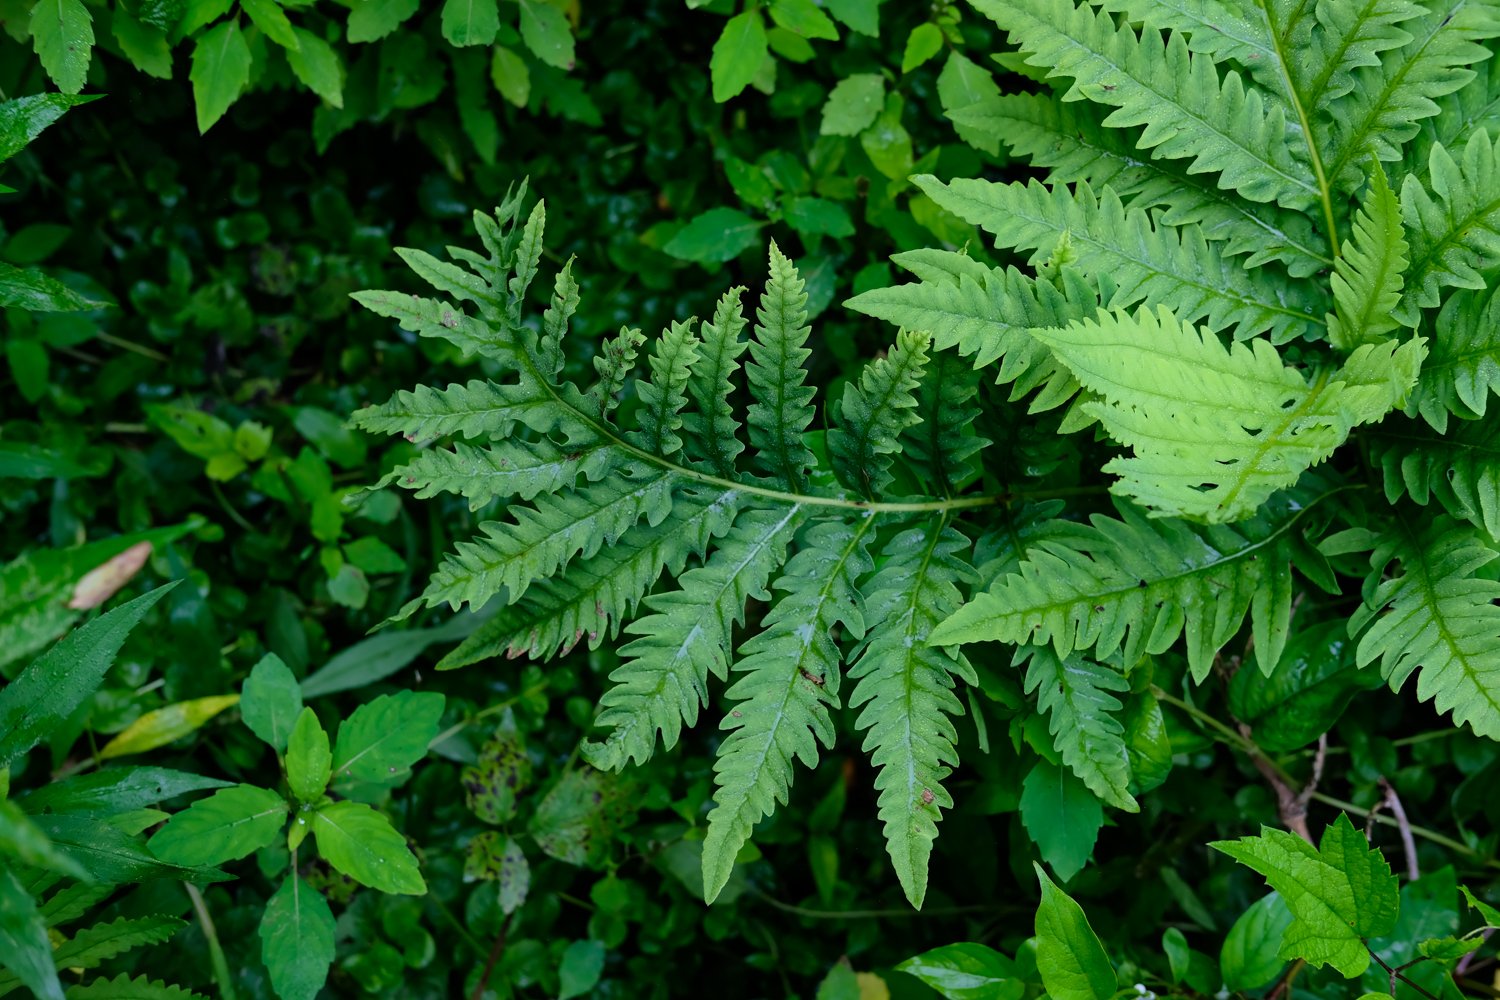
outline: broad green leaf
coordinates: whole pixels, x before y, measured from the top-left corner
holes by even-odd
[[[508,915],[520,907],[525,901],[529,890],[531,877],[529,863],[519,844],[513,839],[495,830],[487,830],[472,838],[465,851],[464,880],[490,880],[498,882],[498,897],[502,912]]]
[[[254,24],[273,42],[289,51],[298,51],[300,47],[299,39],[286,15],[276,0],[239,0],[240,6]]]
[[[48,870],[88,882],[92,877],[72,857],[57,849],[43,831],[34,824],[16,803],[0,799],[0,863],[14,862],[35,868]]]
[[[913,169],[913,147],[910,135],[902,123],[904,101],[900,94],[893,93],[888,95],[884,109],[871,126],[859,134],[861,146],[871,161],[881,173],[892,180],[903,182]]]
[[[228,787],[230,782],[159,767],[103,767],[105,768],[50,783],[21,797],[17,803],[29,813],[91,813],[105,815],[118,814],[153,805],[187,792]]]
[[[827,0],[826,5],[833,16],[857,32],[873,37],[879,35],[879,7],[882,0]]]
[[[291,872],[267,903],[260,924],[261,954],[278,997],[282,1000],[313,1000],[323,987],[335,954],[335,920],[324,897]]]
[[[46,737],[96,691],[128,634],[174,584],[169,584],[131,601],[103,615],[64,638],[0,692],[0,767],[6,766]]]
[[[591,992],[600,979],[605,959],[605,947],[601,942],[592,940],[579,940],[571,943],[564,951],[559,970],[560,991],[558,1000],[570,1000]]]
[[[907,39],[902,60],[901,73],[906,74],[919,67],[940,52],[944,44],[943,32],[935,23],[925,22],[912,30]]]
[[[504,99],[517,107],[525,107],[529,100],[531,88],[530,71],[524,60],[512,50],[504,46],[496,46],[493,51],[491,65],[491,82]]]
[[[108,742],[97,754],[100,760],[144,752],[164,746],[192,733],[226,709],[237,704],[241,696],[234,694],[206,697],[177,703],[143,714]]]
[[[955,48],[950,53],[938,78],[938,91],[940,102],[945,112],[951,113],[999,98],[1001,93],[990,72],[966,57]],[[999,152],[999,135],[986,129],[955,122],[954,127],[964,141],[993,155]]]
[[[785,208],[785,220],[803,236],[829,235],[838,238],[852,236],[856,230],[847,210],[839,202],[813,197],[799,197],[788,202]]]
[[[397,780],[426,755],[429,744],[437,735],[445,700],[442,694],[403,691],[381,696],[359,707],[339,727],[332,757],[332,770],[335,788],[345,781],[359,782],[390,783]]]
[[[330,45],[319,36],[303,29],[294,27],[292,31],[298,42],[297,48],[286,50],[287,62],[299,80],[333,108],[343,108],[344,69],[338,55]]]
[[[1364,940],[1384,936],[1395,928],[1399,903],[1397,881],[1380,852],[1372,847],[1343,813],[1326,829],[1317,849],[1292,833],[1266,827],[1259,836],[1216,842],[1209,845],[1261,873],[1285,902],[1294,919],[1283,935],[1281,958],[1306,960],[1312,966],[1330,965],[1349,979],[1362,974],[1371,960]]]
[[[520,31],[523,42],[543,62],[564,70],[572,69],[575,61],[574,44],[571,28],[565,15],[559,8],[544,0],[520,0]]]
[[[389,35],[419,10],[421,0],[360,0],[352,6],[347,23],[347,40],[351,43],[363,43],[376,41]]]
[[[1117,980],[1105,950],[1089,924],[1081,906],[1054,884],[1039,865],[1034,865],[1041,887],[1041,900],[1036,916],[1037,968],[1048,995],[1054,1000],[1107,1000],[1116,992]]]
[[[531,784],[532,766],[525,745],[508,715],[506,721],[482,748],[475,763],[463,769],[459,780],[465,791],[467,807],[482,821],[498,825],[506,823],[515,813],[517,798]]]
[[[627,824],[637,811],[636,787],[632,781],[617,774],[588,769],[567,771],[540,802],[527,830],[545,853],[568,863],[583,866],[597,866],[607,855],[610,838]]]
[[[1039,759],[1023,782],[1020,809],[1022,821],[1044,860],[1066,881],[1084,869],[1103,823],[1103,810],[1098,800],[1072,771]]]
[[[144,838],[121,828],[114,822],[115,817],[85,813],[35,815],[32,820],[58,848],[66,852],[86,870],[93,881],[100,883],[123,884],[164,878],[199,883],[222,881],[229,876],[210,866],[183,865],[158,859],[149,849]]]
[[[83,89],[95,39],[92,26],[92,17],[82,0],[40,0],[31,11],[30,27],[35,51],[48,75],[63,94],[77,94]]]
[[[831,19],[811,0],[771,0],[768,9],[772,20],[778,25],[801,36],[811,39],[838,40],[838,31]]]
[[[947,945],[927,951],[896,966],[897,970],[914,976],[949,1000],[1019,1000],[1025,993],[1025,980],[1011,960],[985,945],[967,942]]]
[[[190,78],[192,84],[199,132],[204,133],[223,116],[240,95],[249,81],[252,55],[235,18],[218,24],[200,35],[193,50]]]
[[[279,753],[285,752],[289,738],[303,707],[301,692],[294,674],[278,656],[270,652],[253,667],[243,685],[240,704],[242,719],[248,728]]]
[[[312,826],[320,854],[337,870],[364,885],[389,893],[419,895],[427,891],[416,860],[407,847],[405,839],[393,828],[385,817],[367,805],[349,801],[337,801],[322,807],[313,815]]]
[[[97,99],[97,96],[87,96],[47,93],[0,101],[0,164],[11,158],[71,108]]]
[[[759,231],[765,224],[736,209],[722,207],[709,210],[697,216],[675,235],[662,249],[669,255],[680,259],[701,262],[727,262],[749,249],[760,245]]]
[[[877,73],[853,74],[840,81],[834,88],[823,106],[820,131],[824,135],[855,136],[874,123],[884,107],[885,87],[884,77]]]
[[[328,736],[312,708],[303,708],[289,738],[285,758],[288,785],[296,798],[303,803],[313,804],[322,798],[331,774],[332,754]]]
[[[190,866],[217,865],[244,857],[274,842],[285,823],[288,813],[287,801],[274,792],[247,783],[220,790],[177,814],[147,842],[150,849],[159,859],[176,864]]]
[[[86,297],[36,268],[20,268],[0,261],[0,308],[16,308],[36,312],[61,312],[86,311],[103,307],[106,303]]]
[[[1226,937],[1220,955],[1220,966],[1225,988],[1237,992],[1256,990],[1273,982],[1287,963],[1280,953],[1284,932],[1294,919],[1279,894],[1272,892],[1252,905],[1238,918]]]
[[[710,64],[713,98],[715,102],[723,103],[738,95],[754,80],[767,56],[767,39],[760,11],[751,8],[735,16],[728,21],[713,48]]]
[[[382,680],[406,667],[431,645],[464,638],[478,627],[481,619],[471,614],[463,614],[436,628],[404,631],[386,631],[359,642],[335,655],[321,668],[304,679],[300,686],[304,698],[312,698],[360,687]]]
[[[1466,886],[1460,886],[1459,888],[1470,908],[1474,909],[1483,921],[1485,927],[1500,928],[1500,909],[1481,900]]]
[[[453,46],[489,45],[494,42],[499,29],[499,10],[497,0],[446,0],[442,10],[441,25],[444,38]],[[525,6],[523,2],[523,19]]]
[[[8,865],[0,868],[0,966],[9,970],[38,997],[44,1000],[63,1000],[64,994],[58,977],[46,928],[34,900]]]
[[[158,28],[144,24],[134,18],[122,7],[116,7],[111,17],[111,31],[122,52],[136,68],[150,76],[162,79],[170,79],[172,75],[172,60],[170,44],[165,33]]]

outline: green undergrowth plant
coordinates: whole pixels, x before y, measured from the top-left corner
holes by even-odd
[[[1163,709],[1226,686],[1242,739],[1292,704],[1305,724],[1277,744],[1292,751],[1325,734],[1375,669],[1397,691],[1415,672],[1417,696],[1481,736],[1500,737],[1500,585],[1494,574],[1500,466],[1486,409],[1499,347],[1488,280],[1500,265],[1500,142],[1490,130],[1498,93],[1484,41],[1500,33],[1500,9],[1489,3],[1221,4],[982,0],[975,5],[1009,34],[1038,90],[986,94],[951,116],[984,142],[1003,141],[1044,173],[1046,181],[916,180],[935,204],[986,231],[1023,266],[992,267],[959,250],[920,249],[895,258],[919,280],[858,295],[848,305],[901,326],[889,349],[817,402],[818,371],[798,272],[774,246],[752,330],[733,289],[706,323],[675,322],[654,339],[628,327],[595,351],[593,384],[563,377],[578,286],[565,264],[540,323],[527,319],[526,298],[542,260],[542,207],[522,221],[521,193],[475,221],[485,251],[399,252],[444,298],[358,292],[366,307],[480,357],[488,378],[404,392],[354,415],[357,426],[433,445],[383,479],[429,496],[454,492],[493,516],[446,560],[403,615],[441,605],[499,610],[442,664],[451,668],[497,655],[542,657],[626,635],[585,756],[612,769],[672,746],[709,703],[711,680],[729,680],[703,857],[706,896],[712,901],[758,822],[787,800],[796,762],[812,767],[835,740],[842,709],[872,760],[888,851],[910,901],[922,904],[929,858],[968,694],[982,747],[986,712],[999,713],[1027,770],[1018,808],[1043,856],[1065,880],[1087,864],[1108,806],[1132,812],[1173,766]]]

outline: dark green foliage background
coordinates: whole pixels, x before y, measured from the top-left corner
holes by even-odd
[[[818,112],[831,86],[850,73],[884,67],[899,79],[916,156],[941,177],[1004,174],[1005,162],[962,145],[945,119],[935,81],[944,55],[909,74],[898,73],[906,37],[931,11],[887,2],[878,40],[848,32],[805,65],[781,60],[774,95],[750,90],[725,105],[711,100],[708,60],[728,5],[690,12],[677,0],[583,4],[576,70],[532,79],[561,87],[555,106],[518,109],[494,100],[501,135],[497,161],[485,164],[466,139],[448,94],[424,107],[369,114],[317,152],[311,95],[291,85],[254,89],[200,137],[183,64],[174,81],[154,81],[100,50],[86,90],[108,96],[66,115],[5,170],[15,194],[0,196],[0,259],[35,264],[116,305],[96,313],[3,317],[11,367],[0,367],[0,441],[39,444],[88,468],[78,478],[0,479],[0,559],[197,518],[198,528],[157,555],[129,594],[167,578],[184,580],[140,631],[74,730],[11,775],[15,789],[40,787],[144,712],[176,701],[232,692],[266,651],[305,675],[356,643],[415,594],[443,551],[481,520],[453,498],[371,502],[348,513],[341,543],[376,537],[402,557],[404,569],[372,575],[362,608],[330,586],[312,527],[315,503],[279,469],[305,451],[326,465],[337,490],[369,484],[400,460],[403,450],[337,428],[344,415],[409,385],[467,378],[453,351],[403,335],[347,298],[357,288],[413,287],[391,249],[466,242],[469,216],[524,176],[548,201],[551,268],[575,253],[584,294],[569,361],[626,322],[653,332],[670,319],[706,314],[723,288],[764,278],[764,238],[775,238],[801,265],[820,318],[812,366],[824,400],[890,341],[893,331],[836,303],[894,279],[886,260],[896,250],[964,242],[970,231],[950,217],[912,217],[907,186],[884,177],[854,140],[818,137]],[[695,897],[696,844],[718,736],[706,725],[629,777],[641,810],[600,849],[601,864],[577,867],[530,850],[530,895],[491,979],[500,995],[555,996],[560,957],[571,940],[603,940],[608,952],[597,996],[809,996],[843,955],[859,970],[884,970],[933,945],[976,939],[1011,954],[1032,934],[1034,850],[1016,808],[1044,721],[1028,713],[998,647],[980,650],[988,754],[971,720],[960,720],[962,767],[950,785],[958,806],[942,826],[925,911],[910,912],[884,856],[867,760],[849,736],[754,839],[759,853],[711,910]],[[1161,931],[1170,924],[1214,957],[1225,929],[1261,893],[1260,882],[1202,846],[1279,822],[1272,794],[1250,763],[1168,708],[1175,769],[1135,816],[1111,812],[1091,865],[1069,884],[1129,982],[1161,982]],[[467,810],[458,775],[499,715],[466,725],[394,798],[394,819],[419,853],[432,893],[415,899],[360,892],[341,914],[331,996],[454,997],[470,988],[500,925],[492,884],[462,880],[463,849],[485,827]],[[1412,698],[1358,696],[1330,735],[1325,790],[1369,808],[1389,778],[1415,821],[1471,844],[1469,857],[1423,844],[1424,869],[1493,858],[1500,763],[1491,744],[1455,730]],[[390,676],[313,702],[330,719],[385,691],[410,687],[448,695],[447,726],[506,701],[532,753],[536,781],[519,806],[524,821],[548,787],[582,766],[574,756],[615,658],[608,645],[545,665],[506,660],[434,674],[440,644]],[[726,172],[730,158],[767,165],[759,175],[773,196],[818,194],[848,209],[853,235],[805,235],[778,217],[733,261],[705,267],[661,252],[683,223],[723,205],[766,219],[768,209]],[[147,407],[170,402],[271,431],[268,459],[220,484],[149,417]],[[275,882],[248,860],[205,895],[241,996],[270,996],[255,929]],[[192,921],[172,942],[120,958],[115,966],[212,992],[208,950],[180,887],[161,881],[117,894],[102,915],[173,911]],[[260,780],[269,759],[231,710],[190,736],[139,760],[238,780]],[[48,88],[30,48],[0,35],[0,92],[11,98]],[[401,28],[429,39],[428,73],[448,72],[434,8]],[[961,30],[976,61],[999,46],[988,26],[973,18]],[[893,996],[932,995],[912,977],[886,972]],[[1165,659],[1154,682],[1175,690],[1182,667]],[[1430,935],[1458,916],[1434,903]],[[1374,842],[1394,856],[1395,835],[1378,827]],[[1343,991],[1308,977],[1308,993]],[[1305,773],[1307,751],[1286,758]]]

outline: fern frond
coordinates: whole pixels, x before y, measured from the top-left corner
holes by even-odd
[[[1494,414],[1479,420],[1454,422],[1445,433],[1437,433],[1420,423],[1387,421],[1369,435],[1371,458],[1382,470],[1387,499],[1393,504],[1405,494],[1424,507],[1434,498],[1452,516],[1484,529],[1492,539],[1500,539],[1500,421]]]
[[[166,915],[154,915],[137,918],[119,918],[80,930],[72,938],[61,943],[54,949],[54,958],[59,968],[91,969],[105,961],[133,949],[161,943],[170,939],[185,925],[181,919]]]
[[[1354,217],[1351,238],[1345,242],[1330,282],[1335,302],[1335,310],[1328,318],[1329,339],[1340,350],[1350,351],[1361,345],[1377,343],[1400,325],[1395,317],[1401,298],[1408,248],[1403,232],[1400,205],[1379,162],[1372,163],[1370,185],[1363,204]]]
[[[1249,269],[1271,260],[1283,262],[1293,276],[1305,277],[1333,265],[1323,241],[1305,215],[1273,205],[1248,203],[1171,161],[1142,160],[1124,133],[1104,127],[1102,112],[1083,102],[1067,104],[1054,95],[1013,93],[949,112],[955,122],[991,133],[1009,145],[1013,154],[1047,170],[1049,184],[1087,183],[1094,191],[1111,186],[1130,208],[1163,208],[1160,221],[1170,226],[1197,224],[1208,241],[1221,243],[1225,256],[1250,255],[1242,264]]]
[[[725,293],[718,303],[713,320],[702,327],[699,362],[693,365],[687,389],[695,405],[683,418],[684,427],[700,453],[706,456],[705,467],[715,475],[733,477],[737,457],[745,447],[739,439],[739,424],[730,401],[735,389],[733,378],[740,366],[739,358],[748,346],[740,335],[747,323],[739,301],[745,288],[737,287]]]
[[[1500,555],[1500,551],[1478,530],[1443,516],[1417,519],[1398,508],[1371,558],[1372,570],[1365,601],[1350,620],[1350,635],[1358,637],[1357,662],[1361,667],[1379,659],[1383,676],[1395,691],[1418,669],[1417,697],[1432,702],[1437,711],[1452,714],[1455,725],[1468,725],[1480,736],[1500,739],[1500,603],[1500,582],[1478,571]],[[1401,575],[1381,582],[1393,560],[1401,566]]]
[[[1026,664],[1025,689],[1028,694],[1036,693],[1038,708],[1047,714],[1049,731],[1062,761],[1093,793],[1111,805],[1134,813],[1140,807],[1128,790],[1131,772],[1123,725],[1115,716],[1123,707],[1116,694],[1129,691],[1129,682],[1116,670],[1080,656],[1059,657],[1049,646],[1024,647],[1016,659]]]
[[[698,338],[692,331],[693,321],[672,323],[656,343],[649,361],[653,379],[637,381],[637,394],[643,406],[639,417],[641,429],[626,438],[648,452],[668,458],[676,454],[683,444],[677,433],[683,426],[682,411],[687,402],[686,390],[692,365],[698,361]]]
[[[1011,41],[1027,53],[1029,64],[1046,67],[1049,77],[1066,76],[1074,79],[1063,100],[1088,99],[1117,108],[1103,122],[1110,127],[1143,127],[1136,146],[1159,157],[1190,160],[1189,173],[1219,172],[1219,185],[1255,202],[1275,202],[1296,210],[1317,203],[1320,194],[1305,165],[1294,158],[1284,108],[1267,105],[1259,89],[1246,87],[1238,73],[1229,70],[1221,76],[1209,55],[1191,55],[1186,38],[1176,31],[1164,39],[1160,31],[1117,26],[1108,14],[1065,0],[974,0],[974,6],[1010,33]]]
[[[890,467],[900,433],[922,419],[916,412],[915,392],[927,364],[929,336],[925,333],[901,330],[889,354],[867,364],[858,381],[846,383],[840,409],[841,423],[828,432],[827,443],[835,474],[847,486],[871,500],[884,491],[891,480]]]
[[[917,391],[918,421],[903,432],[899,449],[905,461],[937,495],[951,496],[970,483],[976,474],[972,458],[989,442],[972,430],[980,411],[975,401],[980,374],[954,351],[939,351],[932,356]]]
[[[70,986],[67,991],[67,1000],[208,1000],[203,994],[142,975],[133,977],[126,973],[121,973],[112,979],[96,979],[89,983]]]
[[[594,409],[602,419],[619,403],[618,395],[635,366],[640,347],[645,343],[646,338],[639,329],[622,327],[617,336],[605,342],[602,349],[592,360],[599,381],[589,393]]]
[[[670,512],[672,490],[679,482],[669,473],[641,462],[625,463],[608,479],[568,493],[541,495],[532,507],[515,506],[508,522],[485,522],[474,540],[460,543],[434,573],[421,597],[408,606],[407,613],[422,605],[433,606],[445,603],[456,611],[466,604],[479,608],[504,590],[510,603],[519,598],[533,580],[550,576],[576,556],[590,557],[603,546],[612,543],[643,518],[649,524],[659,523]]]
[[[1463,149],[1461,162],[1455,160],[1443,146],[1435,146],[1431,152],[1426,183],[1409,175],[1402,187],[1401,198],[1404,221],[1411,240],[1410,289],[1403,319],[1415,326],[1416,308],[1439,306],[1441,287],[1484,289],[1486,273],[1500,263],[1500,138],[1476,132]]]
[[[815,415],[811,404],[816,390],[804,385],[806,372],[803,365],[812,352],[804,346],[809,334],[804,283],[789,259],[772,243],[770,251],[770,275],[757,312],[757,323],[749,350],[753,360],[746,366],[752,396],[756,399],[747,410],[750,438],[757,464],[773,476],[782,487],[795,491],[805,487],[807,468],[813,465],[814,457],[801,438]]]
[[[974,479],[978,374],[956,356],[929,365],[928,337],[907,331],[848,394],[824,458],[804,441],[816,416],[804,362],[810,357],[805,287],[793,264],[774,247],[753,338],[744,340],[739,289],[726,295],[699,337],[688,320],[649,340],[628,327],[594,357],[598,381],[587,391],[561,379],[567,325],[578,304],[578,288],[565,267],[539,327],[519,320],[525,292],[540,267],[542,212],[516,233],[519,206],[507,203],[496,218],[475,216],[488,256],[450,247],[450,256],[484,279],[482,288],[422,255],[407,256],[455,299],[480,311],[473,335],[489,334],[509,352],[488,365],[492,380],[402,394],[357,414],[359,426],[422,440],[445,438],[384,478],[427,495],[456,492],[476,510],[505,501],[504,513],[454,550],[403,614],[440,604],[496,607],[476,632],[439,664],[444,670],[496,655],[545,657],[628,630],[631,637],[598,717],[608,736],[584,748],[592,762],[612,768],[647,759],[659,743],[671,747],[707,702],[711,679],[734,676],[704,857],[706,895],[718,894],[753,826],[789,794],[793,762],[815,763],[820,742],[829,745],[846,647],[856,647],[865,630],[859,582],[873,569],[866,550],[883,518],[935,517],[996,504],[1003,498],[959,495]],[[958,598],[942,587],[969,577],[967,549],[945,533],[923,601],[944,609]],[[1061,267],[1031,298],[1049,303],[1098,302],[1098,294],[1076,269]],[[890,497],[893,457],[911,443],[905,468],[941,495]],[[943,733],[948,702],[934,696],[913,702],[913,723]],[[733,637],[753,600],[768,604],[757,631],[731,656]],[[633,406],[615,408],[643,353],[651,373],[635,383]],[[748,457],[732,400],[748,390]],[[402,304],[415,316],[441,315],[442,302],[415,298]],[[1073,313],[1038,307],[1036,319]],[[837,485],[840,474],[859,491],[855,497]],[[1031,356],[1046,360],[1045,350],[1027,341]],[[734,378],[746,349],[744,379]],[[666,571],[677,585],[657,586]]]
[[[1437,100],[1461,88],[1476,75],[1473,68],[1493,55],[1483,41],[1500,35],[1500,6],[1492,0],[1428,0],[1426,16],[1403,22],[1402,29],[1412,37],[1405,45],[1382,54],[1379,66],[1357,70],[1353,89],[1330,104],[1317,140],[1324,150],[1328,181],[1348,191],[1356,190],[1365,182],[1360,165],[1371,155],[1386,163],[1401,159],[1401,146],[1420,132],[1422,120],[1439,114]]]
[[[1126,210],[1118,195],[1106,186],[1098,197],[1087,184],[1049,189],[1037,182],[1000,184],[961,178],[945,185],[928,175],[914,180],[937,204],[995,235],[997,247],[1032,251],[1033,263],[1046,259],[1065,232],[1077,253],[1079,266],[1092,276],[1106,275],[1118,286],[1110,304],[1121,309],[1137,304],[1169,304],[1183,322],[1205,322],[1215,330],[1232,329],[1237,340],[1269,330],[1277,343],[1319,331],[1327,300],[1310,298],[1306,282],[1293,287],[1227,262],[1196,226],[1171,227],[1153,222],[1144,210]]]
[[[920,910],[927,886],[928,863],[942,809],[953,807],[952,797],[940,784],[957,764],[957,732],[949,717],[964,714],[953,689],[957,679],[978,683],[972,668],[958,650],[926,645],[933,627],[958,609],[963,599],[957,585],[974,581],[973,569],[955,555],[970,548],[970,542],[941,518],[900,532],[883,549],[884,564],[867,586],[865,614],[870,627],[848,675],[857,680],[848,707],[861,710],[856,725],[868,731],[862,748],[880,770],[875,784],[888,852],[908,900]]]
[[[1135,451],[1132,456],[1112,459],[1104,469],[1122,476],[1112,489],[1152,509],[1154,516],[1174,515],[1213,523],[1235,521],[1251,515],[1276,491],[1293,485],[1308,468],[1328,458],[1357,425],[1377,420],[1401,402],[1415,380],[1426,346],[1419,338],[1399,347],[1394,342],[1360,347],[1339,371],[1319,373],[1311,382],[1284,363],[1265,339],[1225,347],[1212,333],[1182,324],[1164,307],[1155,314],[1144,308],[1134,314],[1101,311],[1097,318],[1063,328],[1034,331],[1034,337],[1051,348],[1085,388],[1104,398],[1085,405],[1114,439]]]
[[[426,386],[397,391],[388,402],[360,409],[351,416],[352,425],[372,433],[399,433],[415,442],[457,434],[470,439],[508,436],[511,427],[518,423],[544,434],[552,432],[577,433],[582,427],[575,413],[558,402],[542,383],[524,378],[517,384],[499,384],[492,381],[476,380],[439,390]]]
[[[1438,145],[1451,149],[1463,148],[1475,133],[1488,132],[1493,135],[1500,131],[1500,59],[1489,59],[1479,67],[1474,78],[1457,90],[1437,101],[1439,110],[1436,116],[1423,120],[1419,134],[1404,149],[1404,174],[1422,171],[1429,161],[1432,148]]]
[[[1031,409],[1045,410],[1065,403],[1077,393],[1077,381],[1028,335],[1033,327],[1060,325],[1090,313],[1098,306],[1098,295],[1074,269],[1064,269],[1061,286],[1025,276],[1014,268],[992,269],[962,254],[924,249],[895,255],[892,261],[916,274],[921,281],[867,291],[844,302],[847,307],[906,328],[930,333],[937,351],[955,347],[979,369],[1000,360],[996,381],[1000,384],[1014,383],[1012,399],[1040,389]]]
[[[735,858],[757,822],[787,800],[796,760],[811,768],[818,762],[818,743],[831,748],[834,736],[830,709],[838,705],[840,654],[833,635],[838,626],[857,639],[865,632],[862,603],[855,581],[871,568],[866,549],[873,516],[857,521],[822,519],[810,524],[797,551],[774,586],[785,593],[762,622],[762,630],[740,647],[741,659],[732,667],[741,677],[726,693],[735,705],[720,727],[728,732],[715,763],[716,790],[703,851],[704,895],[711,903],[730,877]]]
[[[1281,96],[1283,92],[1282,68],[1275,45],[1260,9],[1253,3],[1237,3],[1232,0],[1178,0],[1172,3],[1160,3],[1153,0],[1105,0],[1097,5],[1107,12],[1125,14],[1130,22],[1146,24],[1157,29],[1184,33],[1191,51],[1210,56],[1216,63],[1234,62],[1245,68],[1250,75],[1274,94]]]
[[[1303,516],[1337,489],[1316,483],[1272,499],[1257,517],[1232,526],[1201,528],[1173,519],[1149,519],[1139,509],[1120,503],[1120,519],[1094,514],[1089,525],[1033,541],[1019,570],[1003,577],[935,629],[930,641],[943,644],[994,641],[1022,644],[1051,644],[1059,658],[1086,652],[1101,661],[1120,651],[1125,666],[1135,665],[1144,655],[1166,652],[1185,632],[1189,668],[1200,682],[1209,672],[1215,655],[1239,629],[1248,612],[1254,620],[1280,618],[1291,593],[1283,584],[1290,535]]]
[[[683,725],[695,725],[701,705],[706,705],[708,676],[724,677],[728,667],[732,629],[742,622],[747,599],[769,600],[769,577],[785,562],[787,549],[806,516],[805,508],[793,506],[771,510],[750,508],[741,515],[704,565],[688,571],[678,580],[678,589],[652,595],[646,603],[653,613],[632,623],[626,631],[638,637],[619,650],[626,661],[609,676],[614,685],[601,700],[596,725],[611,729],[605,741],[585,743],[584,754],[598,768],[621,769],[630,759],[642,763],[652,755],[658,732],[665,750],[675,746]]]
[[[450,448],[429,448],[410,461],[392,470],[371,488],[378,489],[394,484],[414,491],[417,498],[426,500],[443,492],[464,495],[471,511],[477,511],[495,500],[516,497],[527,501],[542,493],[550,493],[573,487],[579,479],[594,482],[614,472],[630,456],[611,445],[597,440],[572,451],[547,439],[529,441],[511,438],[479,448],[457,441]]]
[[[1430,352],[1406,407],[1408,415],[1420,414],[1432,427],[1441,432],[1447,430],[1450,414],[1466,420],[1486,415],[1490,394],[1500,394],[1500,299],[1494,295],[1494,288],[1476,292],[1462,291],[1450,296],[1440,311],[1434,324]]]
[[[546,658],[586,640],[588,648],[595,648],[603,638],[613,637],[663,571],[680,573],[689,556],[701,556],[711,541],[727,533],[744,497],[737,490],[688,486],[675,492],[670,513],[656,525],[637,523],[614,544],[603,547],[591,557],[573,560],[560,575],[533,581],[516,603],[499,611],[440,661],[437,669],[452,669],[499,656]]]

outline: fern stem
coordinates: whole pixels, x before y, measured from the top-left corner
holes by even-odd
[[[184,882],[183,885],[190,899],[209,949],[210,959],[214,979],[223,1000],[237,1000],[237,995],[224,951],[218,937],[215,924],[199,889],[191,883]]]
[[[1290,67],[1282,37],[1275,24],[1267,0],[1257,0],[1266,19],[1288,96],[1299,121],[1309,153],[1321,202],[1327,234],[1332,255],[1336,260],[1340,255],[1340,248],[1333,209],[1329,183],[1307,112],[1291,76]]]

